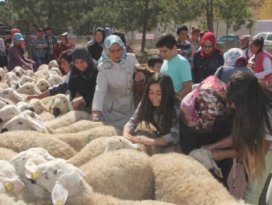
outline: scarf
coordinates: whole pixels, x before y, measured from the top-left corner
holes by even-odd
[[[200,45],[203,46],[203,45],[206,41],[210,41],[212,43],[213,49],[208,53],[206,53],[202,50],[204,49],[201,49],[201,53],[200,53],[202,57],[208,58],[208,57],[212,56],[215,51],[219,51],[220,50],[216,48],[216,40],[214,34],[211,32],[206,32],[201,39]]]

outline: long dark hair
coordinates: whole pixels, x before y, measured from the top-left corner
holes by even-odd
[[[260,84],[255,76],[244,72],[237,72],[232,75],[227,92],[227,97],[235,106],[232,135],[234,147],[238,154],[244,162],[246,170],[251,177],[259,176],[264,167],[264,159],[267,149],[267,145],[265,139],[265,135],[266,127],[271,134],[271,123],[269,119],[269,114],[271,107],[271,92]]]
[[[165,133],[169,132],[172,124],[173,114],[175,114],[175,93],[173,85],[171,78],[167,75],[159,73],[156,73],[150,78],[145,88],[141,103],[140,102],[139,113],[137,119],[138,124],[139,123],[144,122],[150,127],[150,123],[156,127],[161,134],[165,134]],[[149,98],[149,89],[151,85],[153,85],[154,84],[159,84],[159,85],[161,89],[161,99],[160,106],[157,108],[154,107],[151,102]],[[159,115],[159,125],[154,121],[154,117],[153,115],[154,110],[158,111]]]
[[[251,44],[256,46],[259,47],[258,52],[258,53],[262,51],[263,51],[264,45],[264,41],[263,37],[255,37],[255,39],[254,37],[250,43]]]

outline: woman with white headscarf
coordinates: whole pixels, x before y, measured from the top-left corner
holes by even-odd
[[[98,68],[99,72],[97,78],[97,82],[92,108],[93,120],[97,121],[101,120],[103,122],[114,126],[122,130],[125,124],[129,119],[132,115],[135,109],[134,107],[133,92],[133,77],[135,70],[135,65],[138,64],[134,54],[127,53],[125,47],[123,43],[119,37],[114,35],[110,35],[105,39],[104,44],[104,49],[101,57],[98,63]]]
[[[247,61],[243,51],[239,48],[232,48],[230,49],[224,53],[223,58],[224,56],[224,65],[219,67],[217,70],[214,75],[222,81],[227,84],[229,82],[230,78],[234,72],[239,71],[246,72],[251,74],[254,75],[254,73],[251,69],[247,67]]]

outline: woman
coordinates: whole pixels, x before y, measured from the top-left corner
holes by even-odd
[[[211,32],[206,32],[201,39],[200,46],[201,44],[201,49],[194,54],[193,59],[193,65],[192,69],[193,81],[195,83],[199,83],[207,77],[214,74],[217,68],[224,64],[224,60],[222,55],[218,49],[216,47],[216,40],[214,34]]]
[[[105,37],[105,32],[103,28],[97,28],[94,34],[94,39],[87,43],[87,48],[92,58],[98,61],[101,56],[103,49],[103,44]]]
[[[250,43],[250,50],[253,55],[251,59],[249,61],[249,65],[255,73],[255,75],[258,79],[262,80],[266,83],[272,83],[272,55],[265,50],[264,49],[264,39],[262,38],[254,38]]]
[[[248,181],[245,193],[244,200],[248,203],[256,205],[258,204],[260,196],[268,176],[272,168],[272,149],[271,151],[272,131],[271,120],[272,115],[271,110],[272,106],[271,95],[272,97],[271,91],[261,85],[255,76],[242,72],[235,72],[232,77],[227,92],[227,97],[232,105],[234,111],[233,126],[231,136],[228,137],[217,143],[208,146],[209,149],[213,150],[213,154],[214,158],[227,158],[236,156],[241,159],[245,167],[246,172],[248,176]],[[233,150],[223,151],[219,149],[233,146]],[[266,198],[271,200],[271,196]]]
[[[134,54],[127,53],[125,47],[123,43],[119,37],[114,35],[110,35],[105,39],[104,44],[104,48],[101,59],[99,61],[98,68],[99,72],[97,78],[97,83],[94,97],[92,111],[93,109],[93,121],[101,120],[122,130],[125,124],[129,119],[132,115],[135,109],[133,99],[133,77],[135,70],[135,65],[138,63],[136,59]]]
[[[220,67],[216,70],[215,76],[222,81],[227,84],[229,81],[231,77],[231,76],[234,72],[239,71],[246,72],[251,74],[254,75],[254,73],[251,69],[247,67],[247,61],[243,51],[241,49],[237,48],[232,48],[230,49],[224,53],[224,65]]]
[[[86,48],[82,47],[78,47],[73,50],[71,54],[73,63],[66,79],[64,83],[60,84],[49,89],[48,91],[37,96],[30,96],[26,99],[30,100],[32,98],[42,98],[60,93],[66,93],[68,90],[72,101],[78,94],[82,97],[75,99],[72,103],[73,109],[78,109],[84,105],[87,110],[91,108],[92,102],[95,89],[97,73],[97,69],[90,56]],[[68,71],[68,66],[63,69]]]
[[[8,70],[11,71],[12,71],[15,66],[20,66],[28,69],[32,69],[35,62],[29,59],[24,56],[24,50],[22,47],[22,43],[24,40],[24,39],[21,33],[14,33],[12,39],[12,44],[9,48],[8,57]]]
[[[175,93],[172,81],[170,77],[164,74],[156,73],[149,80],[145,88],[143,97],[141,102],[138,108],[130,119],[127,123],[124,128],[123,135],[124,136],[134,143],[139,143],[153,149],[152,153],[160,153],[167,152],[175,150],[175,145],[179,142],[178,129],[178,114],[177,110],[175,106]],[[141,135],[137,132],[136,128],[140,130],[142,126],[148,130],[146,135]],[[151,130],[152,126],[154,130]]]

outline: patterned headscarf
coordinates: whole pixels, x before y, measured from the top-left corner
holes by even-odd
[[[224,53],[224,62],[225,62],[224,64],[228,66],[237,66],[236,64],[238,59],[239,59],[244,56],[244,55],[243,51],[239,48],[232,48],[230,49]]]
[[[99,59],[99,63],[102,63],[111,62],[110,58],[109,57],[109,50],[112,45],[117,43],[122,49],[122,55],[119,63],[122,64],[125,62],[127,56],[126,49],[124,44],[120,38],[121,37],[119,37],[115,35],[111,35],[107,37],[106,38],[104,41],[104,47],[101,58]]]

